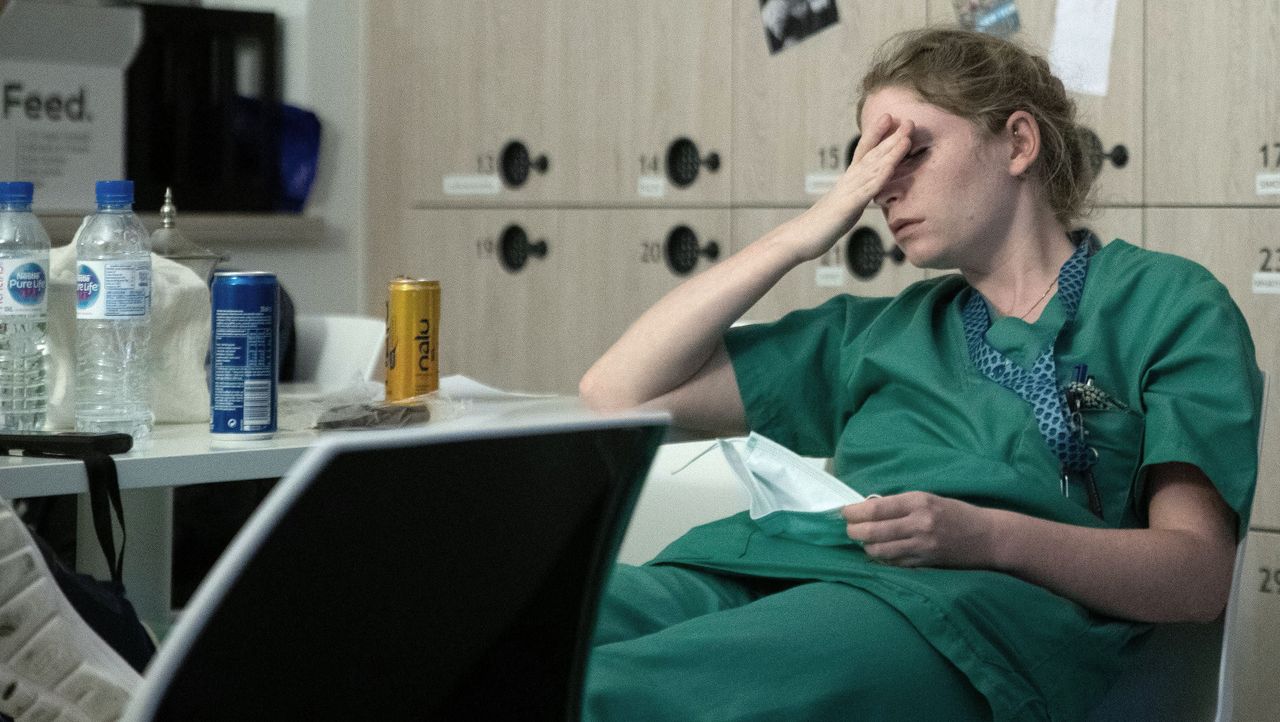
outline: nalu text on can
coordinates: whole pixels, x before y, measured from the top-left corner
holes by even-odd
[[[212,323],[210,376],[211,398],[211,432],[215,435],[244,439],[269,438],[277,429],[277,407],[279,292],[276,275],[265,272],[217,272],[212,285]]]
[[[437,391],[439,379],[438,358],[441,287],[440,282],[401,277],[391,280],[388,288],[386,354],[386,401],[398,401]]]

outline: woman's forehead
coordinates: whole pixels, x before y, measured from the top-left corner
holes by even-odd
[[[887,113],[897,121],[912,120],[918,128],[925,129],[949,123],[966,121],[922,99],[914,90],[897,86],[888,86],[875,91],[868,96],[863,106],[860,124],[863,130],[877,118]]]
[[[861,120],[865,124],[886,113],[899,119],[906,118],[917,119],[913,116],[925,117],[943,111],[925,101],[912,89],[895,86],[888,86],[875,91],[868,95],[863,107]]]

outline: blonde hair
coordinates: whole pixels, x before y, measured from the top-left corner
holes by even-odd
[[[1057,220],[1068,228],[1086,212],[1093,175],[1076,119],[1076,106],[1044,59],[1013,42],[987,34],[956,28],[932,28],[904,32],[891,38],[877,52],[870,69],[863,79],[857,109],[859,118],[868,95],[887,86],[912,89],[921,99],[994,134],[1001,133],[1009,117],[1016,111],[1025,111],[1035,118],[1041,134],[1041,151],[1031,170],[1040,179]]]

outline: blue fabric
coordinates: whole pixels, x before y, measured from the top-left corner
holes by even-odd
[[[1001,386],[1015,393],[1032,407],[1039,430],[1049,447],[1061,461],[1064,468],[1076,471],[1088,470],[1095,458],[1075,431],[1066,405],[1063,391],[1058,386],[1053,344],[1046,347],[1029,370],[1020,366],[989,344],[984,336],[991,325],[990,313],[982,296],[975,291],[963,307],[964,331],[971,360],[983,374]],[[1078,242],[1076,250],[1060,269],[1058,295],[1069,324],[1074,317],[1080,302],[1088,266],[1089,250],[1097,242],[1091,233],[1074,239]]]
[[[156,648],[131,603],[127,600],[124,587],[116,582],[98,580],[88,575],[78,573],[66,567],[44,540],[35,534],[31,535],[61,591],[84,621],[133,668],[141,674],[155,653]]]
[[[321,123],[317,115],[311,111],[281,103],[279,126],[279,186],[276,201],[277,209],[295,213],[303,211],[317,173],[321,139]]]

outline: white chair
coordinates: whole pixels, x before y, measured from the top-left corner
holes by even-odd
[[[1097,707],[1089,714],[1088,722],[1131,722],[1135,720],[1159,720],[1163,722],[1230,722],[1232,702],[1229,668],[1231,634],[1238,600],[1238,590],[1244,557],[1245,541],[1241,540],[1238,547],[1231,594],[1224,616],[1214,622],[1201,624],[1187,623],[1157,625],[1150,633],[1143,646],[1131,659]]]
[[[1227,722],[1231,719],[1230,634],[1234,621],[1244,550],[1243,539],[1238,548],[1231,596],[1224,618],[1209,624],[1158,624],[1129,665],[1121,672],[1099,706],[1089,715],[1089,722],[1156,720],[1163,722]],[[711,451],[676,473],[712,443],[707,441],[669,443],[660,447],[639,497],[618,557],[619,562],[641,565],[690,528],[747,509],[749,502],[719,451]]]
[[[319,385],[326,388],[344,386],[354,382],[373,380],[381,367],[385,337],[385,324],[383,319],[350,315],[298,315],[295,319],[295,351],[294,382]]]
[[[1205,624],[1166,624],[1156,626],[1148,636],[1146,643],[1116,680],[1102,701],[1090,714],[1087,722],[1103,722],[1141,720],[1160,720],[1164,722],[1232,722],[1234,701],[1233,670],[1234,663],[1233,634],[1239,635],[1237,616],[1247,537],[1239,540],[1227,607],[1221,619]],[[1264,376],[1262,413],[1257,448],[1261,460],[1270,394],[1270,376]]]

